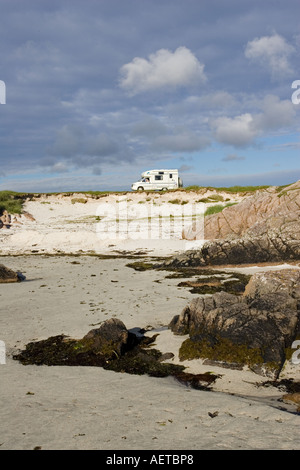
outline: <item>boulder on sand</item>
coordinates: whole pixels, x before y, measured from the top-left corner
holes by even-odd
[[[267,273],[256,273],[251,279],[243,296],[238,296],[224,292],[220,292],[208,297],[200,297],[195,299],[183,309],[182,313],[173,318],[170,327],[175,334],[189,334],[190,338],[183,342],[180,351],[180,359],[203,358],[218,365],[231,366],[247,366],[256,373],[277,378],[289,354],[292,343],[300,333],[300,311],[299,307],[300,295],[300,270],[287,269],[279,271],[271,271]]]
[[[27,344],[26,349],[19,354],[14,357],[19,360],[24,364],[49,365],[72,365],[100,366],[104,367],[110,362],[120,357],[131,345],[134,342],[122,321],[113,318],[103,323],[99,328],[89,331],[83,338],[76,340],[63,335],[54,336],[47,339]]]
[[[103,323],[99,328],[91,330],[82,338],[81,342],[82,346],[88,347],[89,351],[92,351],[96,354],[104,356],[106,361],[110,358],[119,357],[138,343],[137,337],[134,333],[129,332],[123,322],[118,319],[112,318]]]

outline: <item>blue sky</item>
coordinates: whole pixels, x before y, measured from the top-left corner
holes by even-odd
[[[300,8],[298,0],[273,1],[243,0],[80,0],[0,0],[2,22],[0,28],[0,78],[6,85],[6,102],[0,105],[0,189],[34,192],[98,190],[129,190],[132,182],[138,179],[142,171],[153,168],[179,168],[185,186],[191,184],[218,186],[275,184],[287,184],[300,179],[299,105],[292,102],[292,82],[299,80]]]

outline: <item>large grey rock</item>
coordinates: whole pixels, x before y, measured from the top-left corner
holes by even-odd
[[[199,357],[215,361],[220,364],[237,363],[248,366],[257,373],[278,377],[281,369],[287,357],[286,351],[300,332],[300,312],[298,308],[300,297],[300,270],[288,270],[255,274],[250,281],[243,296],[237,296],[223,292],[217,293],[210,297],[197,298],[184,308],[180,315],[174,317],[170,325],[173,332],[177,334],[189,334],[190,338],[183,343],[180,354],[182,359],[188,359]]]

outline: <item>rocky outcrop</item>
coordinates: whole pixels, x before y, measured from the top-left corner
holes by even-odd
[[[19,218],[23,217],[34,223],[35,219],[30,213],[29,213],[25,211],[22,211],[22,213],[13,216],[6,211],[5,209],[0,217],[0,228],[7,229],[11,228],[12,225],[21,225],[22,223],[21,219]]]
[[[258,192],[237,205],[226,208],[220,213],[206,217],[204,230],[206,242],[200,250],[192,250],[171,260],[168,264],[191,266],[202,265],[239,264],[247,263],[288,261],[300,259],[300,180],[298,182],[283,189],[273,187],[266,191]],[[193,232],[193,238],[197,238],[197,234],[191,229],[184,232],[183,237],[187,239]]]
[[[271,217],[284,216],[300,212],[300,181],[295,183],[284,188],[276,187],[271,187],[267,189],[258,191],[251,196],[247,197],[239,204],[227,207],[221,212],[205,217],[204,232],[204,236],[206,240],[223,239],[230,235],[233,238],[238,238],[244,235],[249,229],[253,228],[256,224],[260,224]],[[197,233],[190,228],[183,233],[185,239],[193,239],[197,238]]]
[[[224,292],[217,293],[209,297],[198,297],[185,307],[181,314],[174,317],[170,325],[173,332],[177,334],[189,334],[190,338],[183,342],[180,352],[180,359],[202,358],[221,366],[241,367],[246,366],[258,373],[272,376],[277,378],[289,354],[292,343],[300,332],[300,270],[283,270],[264,273],[258,273],[252,276],[243,296],[238,296]]]
[[[11,215],[6,211],[8,210],[4,210],[3,213],[0,218],[0,228],[4,227],[5,228],[10,228],[11,222]]]
[[[19,272],[15,272],[1,264],[0,265],[0,283],[9,283],[20,282],[24,280],[25,280],[25,276],[21,273]]]
[[[300,211],[300,181],[282,189],[273,187],[263,191],[258,191],[252,196],[245,199],[239,204],[229,207],[217,214],[206,217],[205,224],[205,239],[216,239],[225,238],[229,235],[236,237],[240,237],[247,233],[249,229],[254,229],[255,225],[262,227],[268,228],[268,224],[263,224],[267,219],[274,218],[273,222],[271,222],[271,226],[275,224],[279,228],[280,225],[275,221],[278,216],[292,216]]]

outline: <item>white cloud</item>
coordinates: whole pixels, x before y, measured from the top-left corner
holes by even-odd
[[[222,143],[239,147],[247,146],[253,143],[256,138],[269,131],[275,131],[292,125],[295,119],[296,112],[290,100],[280,100],[276,95],[267,95],[260,105],[262,112],[254,114],[247,113],[234,117],[221,117],[216,119],[212,124],[216,140]]]
[[[68,168],[66,164],[64,162],[58,161],[60,162],[55,163],[51,169],[50,170],[51,172],[58,173],[63,173],[68,172]]]
[[[242,147],[247,145],[251,143],[256,136],[256,131],[253,127],[253,116],[249,113],[247,113],[233,118],[225,117],[221,117],[215,120],[213,126],[215,129],[215,136],[218,141],[226,144],[233,145],[237,147]]]
[[[204,65],[200,63],[193,53],[187,47],[179,47],[173,52],[166,49],[161,49],[150,55],[148,60],[143,58],[138,57],[134,58],[131,62],[122,66],[121,71],[122,77],[120,81],[120,86],[132,94],[136,94],[141,92],[168,87],[176,88],[177,87],[193,85],[205,82],[206,78],[204,71]]]
[[[289,126],[294,122],[296,112],[291,100],[280,100],[277,96],[271,95],[267,95],[263,101],[262,106],[262,113],[256,115],[254,119],[254,124],[257,130],[261,129],[266,131],[268,130],[277,129]]]
[[[272,36],[264,36],[248,42],[245,49],[245,55],[247,58],[258,62],[269,67],[272,77],[275,78],[285,77],[293,72],[289,60],[290,56],[295,50],[293,46],[289,44],[283,37],[277,34],[273,34]]]

